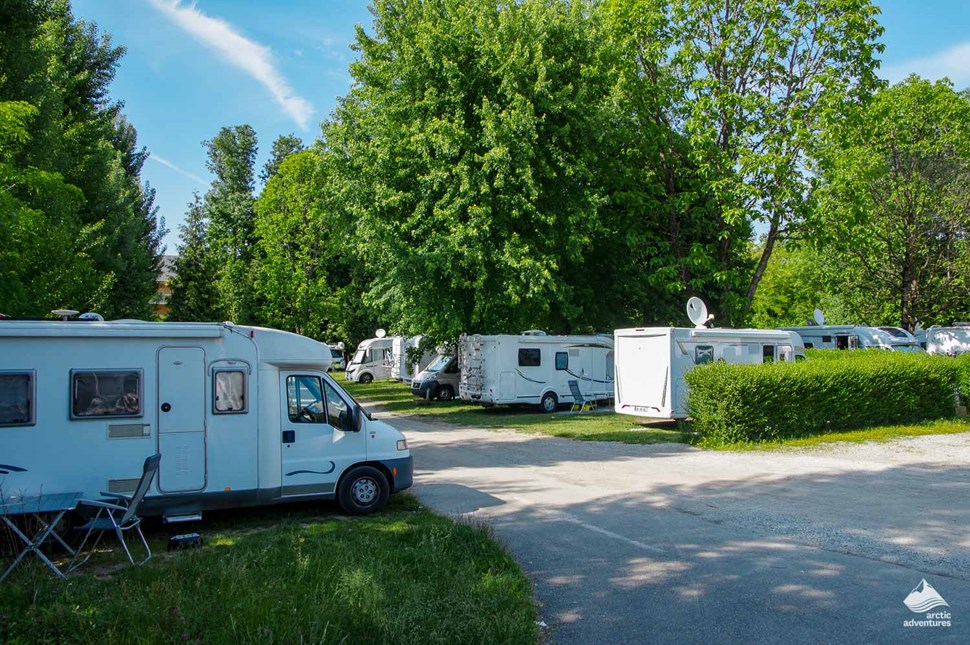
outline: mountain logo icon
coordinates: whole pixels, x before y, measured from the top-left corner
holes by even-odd
[[[925,613],[937,607],[944,606],[949,607],[948,603],[941,596],[924,578],[919,585],[904,599],[904,603],[913,613]]]

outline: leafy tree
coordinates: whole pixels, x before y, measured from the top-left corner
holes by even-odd
[[[687,136],[691,156],[714,198],[719,219],[718,234],[724,245],[754,222],[762,222],[767,228],[762,254],[749,280],[745,301],[751,302],[777,240],[792,234],[812,210],[810,173],[805,169],[815,142],[827,126],[839,120],[846,105],[862,102],[877,85],[875,56],[883,49],[876,41],[882,31],[876,19],[879,10],[868,0],[733,0],[728,2],[709,0],[618,0],[617,5],[640,26],[639,52],[645,77],[662,86],[670,97],[670,108],[659,106],[670,126]],[[716,255],[720,271],[730,270],[727,248]]]
[[[207,167],[215,178],[204,199],[204,206],[209,224],[207,232],[208,251],[212,254],[219,269],[216,283],[219,296],[219,310],[224,311],[228,318],[238,323],[252,322],[255,316],[251,272],[254,244],[254,168],[257,151],[257,138],[254,129],[248,125],[221,128],[216,137],[204,143],[208,156]]]
[[[225,311],[220,308],[220,298],[217,290],[218,258],[209,248],[208,222],[203,203],[196,194],[194,202],[190,204],[185,223],[180,228],[180,244],[178,248],[178,255],[174,262],[174,273],[168,320],[177,321],[220,321],[228,319]]]
[[[826,260],[832,285],[865,319],[873,323],[894,323],[912,330],[917,322],[947,322],[970,314],[970,162],[970,96],[957,92],[948,81],[930,82],[914,76],[877,94],[869,105],[828,135],[821,165],[820,218],[812,236]]]
[[[277,174],[282,163],[291,155],[305,149],[302,140],[293,134],[279,136],[273,143],[269,158],[260,173],[260,181],[265,185],[273,176]]]

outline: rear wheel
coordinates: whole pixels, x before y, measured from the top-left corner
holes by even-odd
[[[387,479],[381,471],[371,466],[358,466],[351,469],[341,480],[338,492],[338,501],[342,509],[350,515],[361,515],[373,513],[381,509],[387,502],[390,492]]]
[[[362,384],[370,384],[373,380],[373,376],[368,373],[364,373],[359,377],[358,381]]]
[[[540,403],[540,408],[545,413],[550,413],[555,412],[558,407],[558,399],[555,393],[549,392],[542,396]]]
[[[438,392],[438,399],[444,401],[449,401],[454,399],[454,391],[451,385],[442,385]]]

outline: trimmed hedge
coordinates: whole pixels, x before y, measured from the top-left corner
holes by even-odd
[[[699,366],[687,374],[686,381],[689,387],[688,408],[703,444],[716,445],[739,442],[758,442],[885,425],[906,424],[955,416],[955,390],[964,382],[969,383],[970,361],[956,361],[951,358],[908,353],[871,350],[844,351],[818,350],[806,361],[760,365],[733,365],[721,363]]]

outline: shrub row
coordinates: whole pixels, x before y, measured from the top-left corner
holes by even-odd
[[[966,361],[927,355],[870,350],[830,352],[813,352],[807,361],[761,365],[733,365],[718,363],[698,367],[687,374],[686,380],[689,387],[688,408],[703,444],[714,445],[739,442],[756,442],[877,426],[912,423],[954,416],[955,393],[959,385],[969,382],[970,356]]]

